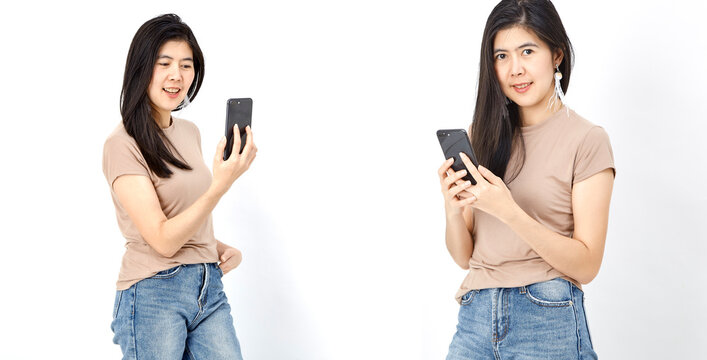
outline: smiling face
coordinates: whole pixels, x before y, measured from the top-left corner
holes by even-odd
[[[158,53],[158,57],[154,67],[152,77],[148,89],[148,97],[160,116],[158,121],[163,128],[169,126],[170,113],[184,100],[195,76],[193,55],[190,47],[185,41],[179,40],[170,40],[163,44]]]
[[[499,31],[496,35],[494,41],[494,66],[497,78],[504,94],[511,100],[518,105],[522,113],[530,111],[534,112],[546,110],[548,102],[554,93],[554,79],[555,65],[562,62],[562,52],[553,53],[549,46],[531,31],[524,27],[515,26]]]

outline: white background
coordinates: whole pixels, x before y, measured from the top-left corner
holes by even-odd
[[[255,163],[222,200],[214,212],[216,237],[243,250],[244,264],[224,278],[245,359],[443,359],[455,329],[458,306],[452,297],[466,273],[454,265],[444,246],[444,211],[436,171],[443,159],[434,132],[440,128],[468,127],[473,112],[480,40],[486,18],[497,1],[258,1],[209,4],[190,2],[28,2],[4,6],[0,14],[0,120],[2,250],[0,256],[3,359],[107,359],[121,356],[109,327],[123,243],[101,166],[102,142],[120,121],[119,96],[128,46],[139,25],[158,14],[176,12],[193,28],[206,58],[205,84],[191,107],[179,114],[200,126],[204,153],[209,166],[223,127],[227,97],[254,98],[253,128],[259,151]],[[693,1],[555,1],[577,55],[566,103],[584,117],[606,129],[612,141],[617,169],[604,262],[598,277],[585,288],[589,323],[596,350],[602,359],[685,359],[698,357],[707,338],[706,311],[707,196],[704,190],[707,156],[704,107],[707,78],[706,5]]]

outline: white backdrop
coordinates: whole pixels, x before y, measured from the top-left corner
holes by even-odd
[[[243,250],[244,264],[224,278],[245,359],[443,359],[454,331],[458,306],[452,297],[466,273],[453,263],[444,246],[444,212],[436,171],[443,159],[434,133],[438,128],[467,127],[473,112],[480,40],[485,20],[497,1],[258,1],[198,4],[194,1],[146,2],[31,2],[4,6],[0,14],[1,50],[0,131],[2,251],[2,357],[9,359],[104,359],[120,357],[109,327],[123,243],[101,167],[102,142],[119,121],[119,95],[128,46],[137,28],[152,16],[175,11],[193,28],[206,58],[206,79],[197,100],[180,115],[200,126],[204,154],[209,166],[223,127],[227,97],[254,98],[253,128],[259,151],[253,166],[233,187],[214,211],[216,237]],[[597,278],[585,287],[589,322],[596,350],[602,359],[684,359],[697,357],[707,337],[706,242],[707,196],[704,190],[707,156],[703,87],[707,84],[706,5],[690,1],[602,1],[555,3],[577,52],[567,103],[584,117],[606,129],[612,141],[617,169],[604,264]]]

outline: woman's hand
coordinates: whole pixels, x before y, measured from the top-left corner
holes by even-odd
[[[473,207],[481,210],[496,217],[505,222],[512,216],[517,205],[513,199],[510,191],[502,179],[494,174],[489,170],[482,166],[476,168],[468,157],[464,153],[460,153],[461,158],[474,179],[477,181],[477,185],[471,185],[465,189],[470,195],[463,194],[459,197],[468,196],[464,201]]]
[[[247,134],[246,143],[244,147],[243,152],[239,154],[241,142],[238,129],[236,124],[234,127],[234,139],[232,152],[229,158],[224,161],[223,157],[226,141],[225,137],[219,142],[213,162],[213,178],[211,187],[217,194],[221,195],[225,194],[236,179],[240,177],[249,167],[256,156],[257,150],[253,140],[253,135],[249,125],[245,129]]]
[[[445,201],[445,209],[448,215],[461,215],[465,206],[471,204],[475,199],[467,191],[471,184],[469,181],[465,181],[461,179],[468,173],[465,169],[457,172],[450,168],[453,163],[453,157],[444,162],[437,172],[440,178],[441,188]]]
[[[224,275],[237,267],[241,263],[242,259],[242,253],[237,249],[219,242],[217,248],[220,261],[219,267],[220,267]]]

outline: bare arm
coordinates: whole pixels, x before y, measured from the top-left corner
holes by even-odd
[[[573,237],[565,237],[547,228],[525,213],[514,201],[504,182],[487,169],[480,167],[470,171],[475,178],[483,176],[477,185],[470,187],[469,191],[475,194],[476,199],[470,205],[495,216],[508,225],[540,256],[549,264],[562,273],[582,283],[589,283],[598,273],[602,261],[608,222],[609,207],[614,178],[612,169],[607,169],[589,178],[574,185],[572,193],[572,201],[575,229]]]
[[[222,160],[223,152],[226,144],[225,139],[219,142],[213,164],[214,175],[209,189],[184,211],[171,219],[167,219],[159,204],[159,200],[150,179],[142,175],[126,175],[118,177],[113,184],[113,188],[119,201],[147,243],[161,255],[167,257],[173,256],[201,226],[213,210],[220,199],[227,191],[235,180],[246,171],[254,159],[257,149],[253,143],[251,129],[246,127],[247,135],[246,145],[242,154],[237,154],[240,146],[240,138],[236,136],[234,140],[234,152],[228,160]]]
[[[584,284],[588,283],[596,277],[602,261],[608,224],[609,207],[614,178],[612,169],[607,169],[573,186],[572,201],[575,229],[572,238],[563,236],[550,230],[532,218],[520,208],[516,206],[514,214],[504,220],[533,250],[552,266],[559,271]]]

